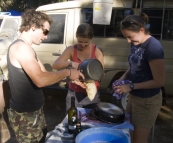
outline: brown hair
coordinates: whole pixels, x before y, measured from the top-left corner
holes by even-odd
[[[76,32],[76,37],[79,37],[92,39],[93,37],[93,31],[92,27],[88,24],[87,23],[83,23],[79,25]]]
[[[37,28],[41,28],[43,27],[43,23],[47,21],[50,24],[54,23],[53,22],[51,18],[46,14],[42,12],[38,11],[36,11],[33,9],[29,9],[25,11],[22,15],[22,22],[19,30],[20,32],[27,31],[33,26],[35,26]]]
[[[130,15],[126,17],[121,21],[120,26],[120,30],[122,30],[127,29],[131,31],[138,32],[140,31],[140,28],[144,28],[146,34],[150,34],[148,27],[147,28],[148,24],[147,26],[149,20],[148,16],[144,13],[140,12],[142,13],[139,13],[139,15]]]

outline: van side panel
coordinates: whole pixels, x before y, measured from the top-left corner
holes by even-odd
[[[163,46],[164,50],[165,58],[165,65],[166,71],[165,86],[164,84],[165,91],[167,96],[173,96],[173,87],[172,89],[173,85],[173,40],[171,41],[162,40],[162,42],[161,42]]]
[[[118,39],[120,38],[93,38],[93,43],[94,43],[99,46],[100,46],[103,51],[104,55],[104,59],[105,67],[104,65],[105,74],[102,79],[101,82],[101,90],[106,90],[106,88],[110,83],[110,82],[117,73],[121,71],[125,71],[128,67],[128,58],[130,47],[130,46],[124,38]]]

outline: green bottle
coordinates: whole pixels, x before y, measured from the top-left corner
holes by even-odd
[[[80,119],[77,119],[76,128],[73,134],[73,140],[75,141],[76,136],[81,132],[83,131],[81,126],[81,122]]]
[[[68,111],[68,132],[71,134],[73,134],[75,129],[76,129],[76,125],[77,115],[77,108],[75,106],[75,98],[73,95],[71,98],[71,106]]]

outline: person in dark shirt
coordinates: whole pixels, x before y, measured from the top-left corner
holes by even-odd
[[[7,57],[7,61],[9,73],[9,80],[12,97],[10,101],[10,109],[8,109],[9,122],[15,133],[17,141],[20,143],[32,143],[43,142],[46,134],[46,125],[45,118],[43,112],[44,96],[41,88],[55,83],[67,77],[68,77],[72,80],[77,84],[81,86],[86,87],[78,80],[80,76],[84,78],[83,74],[81,74],[78,70],[72,69],[66,69],[55,72],[50,72],[46,71],[46,70],[41,62],[38,58],[34,50],[31,46],[33,44],[38,45],[45,39],[46,39],[49,32],[50,25],[52,22],[51,18],[47,15],[41,12],[32,9],[28,9],[23,13],[22,18],[22,22],[19,30],[20,30],[21,34],[19,38],[11,44],[8,50]]]
[[[164,85],[165,79],[165,75],[164,54],[163,49],[161,44],[158,40],[151,36],[147,26],[148,20],[148,16],[144,13],[140,13],[140,15],[131,15],[124,18],[121,22],[120,28],[122,33],[127,40],[127,42],[131,43],[130,55],[128,56],[129,67],[127,70],[118,81],[126,80],[127,79],[131,81],[130,84],[120,85],[114,87],[116,93],[122,94],[130,92],[129,96],[128,101],[126,108],[126,112],[131,115],[131,121],[134,126],[133,139],[132,137],[133,143],[146,143],[151,129],[157,117],[162,104],[162,94],[161,89]]]

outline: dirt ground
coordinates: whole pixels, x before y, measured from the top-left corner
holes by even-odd
[[[49,131],[53,130],[55,126],[61,122],[65,116],[65,100],[67,91],[63,90],[47,89],[43,89],[45,96],[45,100],[44,111],[45,113],[48,130]],[[154,130],[154,134],[152,134],[152,129],[149,139],[149,143],[173,143],[173,99],[166,99],[166,103],[163,105],[161,109],[158,117],[155,124]],[[17,143],[15,136],[8,122],[6,112],[3,113],[5,121],[0,116],[0,140],[1,142],[0,143]],[[105,102],[110,102],[110,95],[101,94],[101,100]],[[2,141],[3,136],[4,138],[4,133],[6,136],[10,135],[10,138],[4,141]],[[10,94],[9,90],[6,94]],[[6,127],[5,128],[5,123],[8,126]]]

